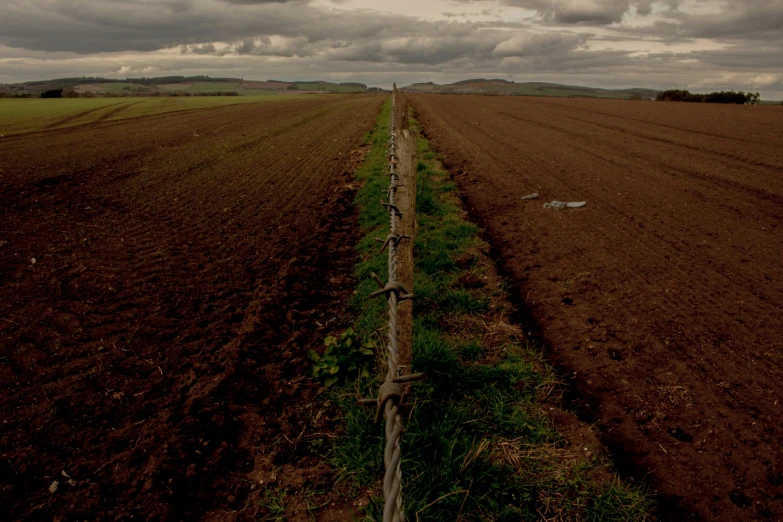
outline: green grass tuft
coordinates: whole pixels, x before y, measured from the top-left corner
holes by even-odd
[[[650,520],[649,512],[654,508],[645,490],[624,484],[618,479],[606,488],[604,492],[595,498],[588,509],[588,521],[593,522],[623,522],[629,520]]]

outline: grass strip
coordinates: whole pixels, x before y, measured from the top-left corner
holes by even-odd
[[[556,377],[535,347],[530,346],[508,317],[511,308],[478,227],[468,221],[455,186],[424,138],[418,139],[417,192],[418,235],[415,242],[413,371],[427,373],[427,381],[415,385],[411,406],[405,412],[402,444],[404,504],[408,521],[506,521],[550,519],[604,521],[651,521],[652,504],[646,490],[618,481],[598,446],[589,451],[571,446],[542,410],[555,407]],[[344,430],[330,448],[329,459],[355,496],[366,496],[366,515],[372,520],[382,520],[381,477],[383,473],[383,427],[373,425],[374,411],[356,405],[356,397],[374,397],[382,377],[385,344],[386,300],[366,298],[376,287],[369,273],[386,274],[387,256],[379,252],[375,238],[388,234],[388,213],[377,202],[385,197],[389,107],[388,102],[368,140],[372,147],[356,177],[364,184],[356,196],[364,238],[358,243],[357,292],[351,304],[355,314],[354,327],[343,335],[329,338],[325,355],[312,354],[321,375],[329,375],[329,397],[342,411]],[[370,346],[377,357],[366,357]]]

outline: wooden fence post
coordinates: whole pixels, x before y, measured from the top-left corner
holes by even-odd
[[[416,164],[417,138],[414,132],[408,130],[407,102],[399,103],[403,97],[397,96],[397,105],[395,119],[401,124],[395,129],[398,161],[396,166],[400,185],[396,193],[396,201],[402,215],[400,222],[399,234],[410,237],[400,242],[397,255],[398,260],[397,273],[397,280],[410,292],[416,293],[413,287],[414,247],[414,242],[416,234]],[[398,310],[399,344],[400,348],[399,360],[401,365],[405,366],[403,374],[411,373],[412,317],[413,301],[407,300],[399,303]]]

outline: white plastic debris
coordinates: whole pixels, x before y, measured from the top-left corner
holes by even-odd
[[[556,209],[561,210],[565,208],[579,208],[585,206],[587,202],[572,202],[552,201],[544,204],[544,208],[552,208]]]
[[[65,470],[62,470],[61,472],[62,476],[66,478],[69,485],[74,486],[77,484],[75,480],[74,480],[69,476]]]
[[[537,199],[539,198],[539,194],[537,193],[533,193],[526,196],[521,197],[521,200],[530,200]]]

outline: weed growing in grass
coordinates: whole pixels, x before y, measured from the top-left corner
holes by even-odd
[[[561,520],[650,520],[651,501],[641,490],[621,484],[606,473],[607,462],[568,445],[542,411],[541,400],[556,387],[555,376],[508,318],[508,302],[492,266],[480,252],[488,250],[480,238],[478,228],[466,220],[453,184],[424,139],[420,139],[417,169],[417,236],[415,242],[413,371],[427,373],[427,380],[416,385],[404,418],[405,432],[402,440],[404,504],[409,521],[487,521],[556,519]],[[375,288],[370,272],[385,273],[387,257],[379,252],[374,239],[388,234],[388,214],[378,203],[389,186],[385,171],[389,107],[387,103],[369,140],[373,146],[357,176],[364,184],[356,199],[365,236],[357,247],[361,261],[356,268],[359,285],[354,302],[355,328],[364,343],[373,343],[380,362],[384,351],[385,301],[366,299]],[[380,478],[382,474],[383,428],[372,424],[374,412],[356,406],[356,396],[374,396],[382,374],[380,367],[369,377],[361,377],[331,392],[331,398],[343,408],[345,432],[332,447],[331,460],[343,480],[374,494],[365,508],[370,519],[381,520]]]
[[[372,343],[361,344],[357,339],[353,329],[349,328],[338,337],[328,336],[325,340],[326,350],[322,355],[310,349],[309,355],[314,364],[312,371],[314,377],[322,381],[325,387],[329,388],[340,381],[349,378],[354,378],[358,375],[365,377],[369,376],[368,367],[374,353],[372,349]]]

